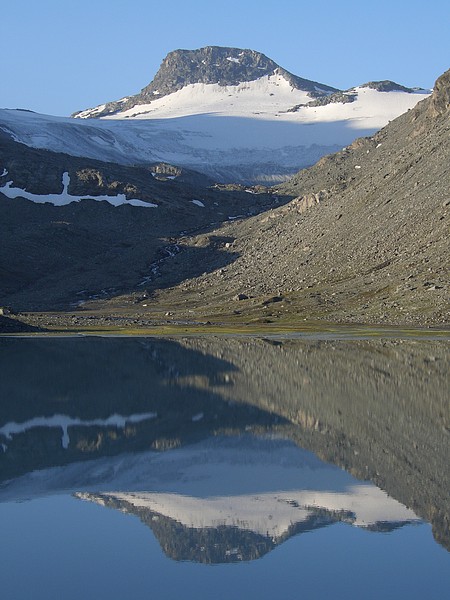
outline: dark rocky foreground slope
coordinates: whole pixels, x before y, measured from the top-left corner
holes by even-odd
[[[287,194],[296,198],[285,205],[250,219],[228,224],[212,234],[231,240],[223,254],[234,253],[237,258],[230,264],[186,282],[180,287],[156,293],[155,303],[177,307],[182,314],[183,303],[207,315],[223,316],[238,312],[243,319],[273,320],[317,317],[331,320],[420,324],[448,323],[449,262],[450,152],[450,70],[438,79],[432,96],[392,122],[373,137],[359,139],[339,153],[325,157],[311,168],[301,171],[287,183],[275,189],[280,196]],[[182,239],[194,254],[195,248],[207,244],[208,236]]]
[[[233,86],[243,82],[253,81],[267,75],[278,73],[284,77],[294,88],[306,91],[313,97],[325,96],[338,90],[327,85],[301,78],[285,70],[272,60],[263,54],[254,50],[224,47],[209,46],[195,50],[176,50],[169,53],[163,61],[155,77],[150,84],[143,88],[140,93],[118,101],[109,102],[103,107],[92,109],[92,113],[85,116],[96,118],[126,110],[138,105],[147,104],[154,100],[175,92],[190,84],[202,83],[207,84],[218,84],[222,86]],[[80,111],[71,116],[77,117],[86,111]]]

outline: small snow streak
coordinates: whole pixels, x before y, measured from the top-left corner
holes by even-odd
[[[192,202],[190,203],[192,203],[198,206],[203,208],[205,207],[204,203],[199,200],[195,199],[190,201]]]

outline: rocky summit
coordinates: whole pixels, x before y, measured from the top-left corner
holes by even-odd
[[[118,101],[109,102],[101,107],[74,113],[73,117],[100,117],[124,111],[135,106],[148,104],[154,100],[173,93],[190,84],[218,84],[222,86],[235,86],[241,83],[258,80],[262,77],[278,74],[282,76],[296,89],[308,92],[312,98],[325,96],[338,90],[330,86],[298,77],[287,71],[262,53],[253,50],[213,46],[209,46],[195,50],[175,50],[166,56],[153,80],[137,94]]]

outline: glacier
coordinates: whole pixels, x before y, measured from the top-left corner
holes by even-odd
[[[299,170],[313,164],[323,156],[349,145],[355,138],[370,135],[429,95],[428,90],[383,92],[367,87],[357,87],[352,90],[355,100],[348,103],[332,103],[322,106],[307,106],[311,99],[307,92],[294,88],[280,73],[232,86],[199,83],[187,85],[180,90],[142,105],[100,118],[94,118],[100,107],[78,113],[76,118],[48,116],[27,111],[7,109],[0,110],[0,130],[17,141],[32,147],[127,165],[147,165],[151,163],[164,162],[195,170],[212,177],[219,182],[238,182],[248,184],[281,182]]]

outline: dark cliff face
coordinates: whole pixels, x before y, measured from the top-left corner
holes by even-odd
[[[98,117],[129,109],[137,105],[146,104],[154,100],[175,92],[188,85],[198,83],[231,86],[244,82],[253,81],[268,75],[280,74],[295,88],[309,92],[312,97],[320,97],[336,91],[336,89],[320,83],[304,79],[290,73],[262,53],[253,50],[213,46],[192,50],[176,50],[168,54],[163,61],[153,81],[137,94],[130,97],[125,101],[107,103],[102,111],[96,111],[93,116]]]

